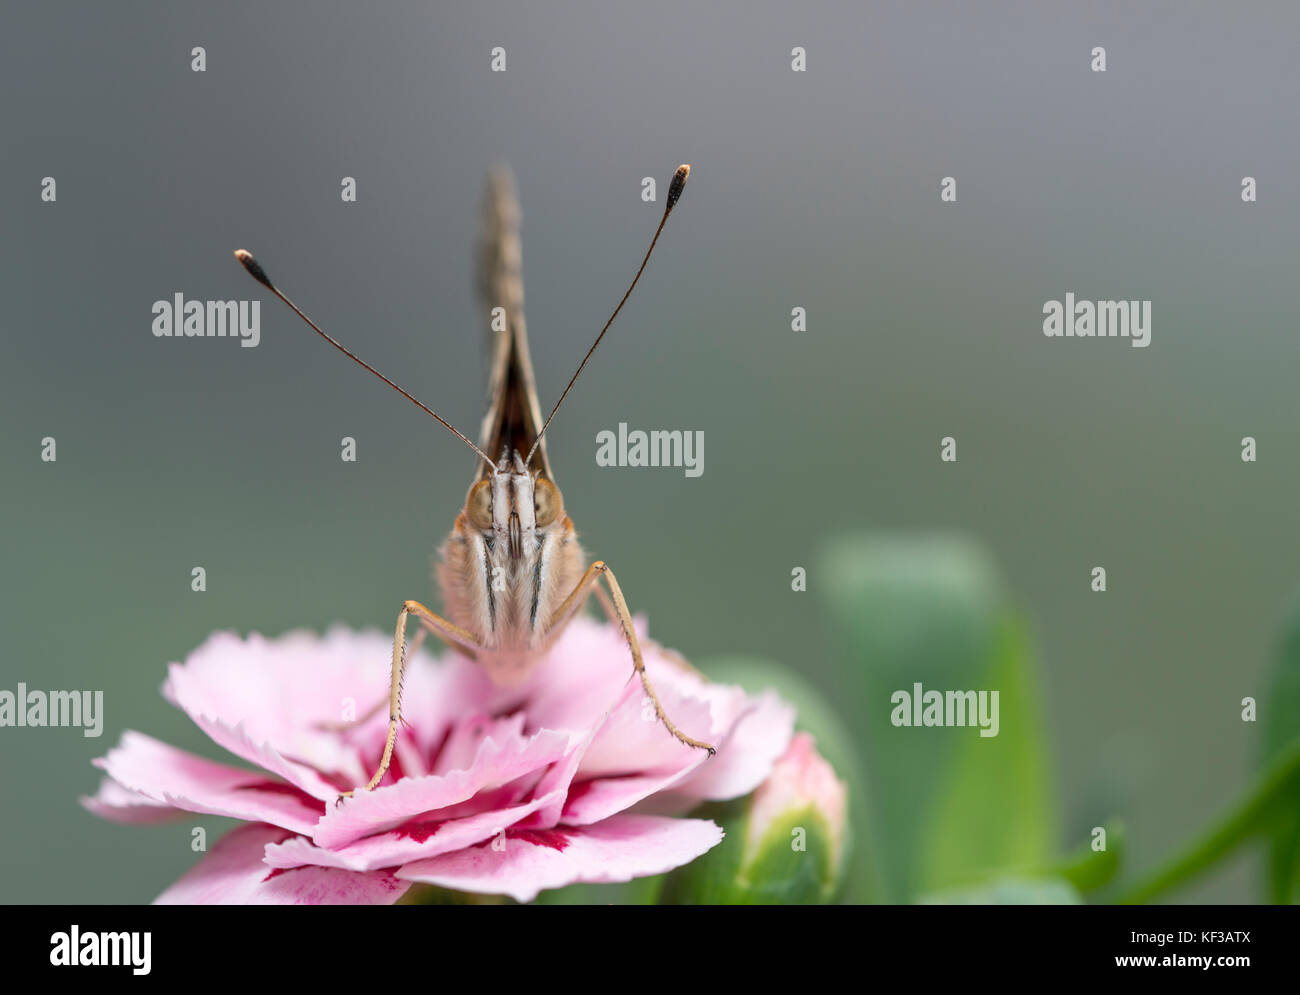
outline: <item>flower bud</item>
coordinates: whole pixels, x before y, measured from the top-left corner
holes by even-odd
[[[825,759],[817,753],[813,736],[803,732],[796,734],[785,754],[776,762],[767,780],[751,795],[736,802],[712,805],[699,813],[724,825],[727,836],[719,846],[668,876],[659,900],[666,904],[818,904],[833,901],[843,881],[847,839],[847,790]]]

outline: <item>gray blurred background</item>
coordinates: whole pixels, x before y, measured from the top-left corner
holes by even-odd
[[[190,865],[189,824],[137,830],[96,821],[76,804],[99,780],[90,763],[130,727],[206,753],[202,735],[157,695],[166,668],[218,628],[278,632],[337,621],[387,630],[402,597],[434,598],[428,563],[463,500],[474,457],[426,416],[323,345],[239,269],[230,251],[244,245],[322,325],[472,435],[481,416],[483,367],[471,264],[484,170],[508,161],[521,189],[528,320],[542,403],[548,409],[633,272],[662,207],[640,201],[640,180],[692,162],[692,180],[645,279],[551,430],[550,457],[589,554],[608,560],[656,637],[693,657],[751,651],[783,660],[835,696],[814,571],[806,595],[790,592],[790,572],[847,528],[958,530],[988,545],[1037,639],[1068,839],[1109,815],[1098,800],[1123,797],[1138,869],[1167,853],[1244,789],[1257,733],[1239,720],[1240,698],[1259,694],[1282,614],[1300,574],[1295,232],[1300,219],[1298,12],[1289,4],[635,4],[234,4],[54,3],[6,4],[0,25],[0,99],[3,103],[0,389],[2,687],[103,688],[108,719],[101,740],[68,729],[0,730],[0,900],[147,902]],[[1043,338],[1041,305],[1064,294],[1153,300],[1153,345]],[[262,298],[262,344],[153,338],[151,304],[180,291],[192,299]],[[597,468],[594,435],[618,425],[705,431],[705,475]],[[1255,901],[1256,861],[1246,856],[1177,900]],[[943,435],[959,439],[958,465],[938,461]],[[1089,592],[1089,569],[1108,568],[1109,593]],[[1259,439],[1259,463],[1240,462],[1241,436]],[[957,177],[958,203],[940,204],[939,179]],[[1240,202],[1242,176],[1258,178],[1259,204]],[[339,461],[343,435],[358,438],[359,463]],[[789,331],[791,307],[808,308],[808,333]],[[358,203],[340,202],[341,177],[357,177]],[[41,437],[57,437],[58,463],[40,462]],[[191,566],[207,567],[208,592],[190,592]],[[1092,46],[1107,47],[1108,72],[1089,71]],[[790,72],[793,46],[807,48],[809,72]],[[489,72],[489,52],[506,48],[508,72]],[[57,178],[57,204],[38,197],[45,175]],[[206,47],[207,72],[190,71],[193,46]]]

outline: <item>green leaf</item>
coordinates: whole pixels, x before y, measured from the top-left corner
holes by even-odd
[[[1275,831],[1294,817],[1296,800],[1300,795],[1300,737],[1290,743],[1234,806],[1214,824],[1170,859],[1135,885],[1130,885],[1115,902],[1123,904],[1145,904],[1165,892],[1184,885],[1223,860],[1241,846],[1262,834]]]
[[[1005,598],[995,567],[981,546],[957,536],[866,533],[841,537],[820,556],[810,589],[818,591],[826,606],[832,648],[839,661],[845,702],[854,703],[846,717],[872,776],[874,809],[878,814],[881,865],[887,873],[886,885],[895,901],[915,895],[920,880],[936,881],[935,872],[921,873],[919,846],[923,839],[931,852],[937,846],[928,827],[938,804],[937,793],[953,788],[951,768],[956,750],[968,751],[973,729],[893,727],[891,695],[921,682],[924,689],[953,690],[989,688],[990,671],[1006,638],[999,624]],[[942,859],[942,869],[961,862],[960,855],[944,853],[927,859]],[[1007,679],[1016,680],[1027,664],[1009,663]],[[1036,808],[1043,803],[1036,787],[1028,800]],[[1037,856],[1038,838],[1030,833],[1029,843]],[[1010,734],[1018,742],[1024,738],[1019,730]]]
[[[1300,736],[1300,607],[1292,611],[1278,650],[1270,687],[1260,705],[1263,728],[1261,766],[1267,766]],[[1268,899],[1273,903],[1290,904],[1300,901],[1300,798],[1296,798],[1289,815],[1283,814],[1271,832],[1267,879]]]
[[[1118,873],[1124,858],[1126,847],[1126,831],[1123,823],[1115,820],[1104,825],[1106,849],[1098,851],[1093,849],[1092,838],[1052,868],[1051,874],[1064,878],[1082,894],[1100,889],[1110,883]]]
[[[818,752],[829,762],[848,789],[848,823],[844,832],[847,866],[845,872],[846,883],[840,898],[845,903],[862,904],[883,901],[868,784],[858,746],[843,720],[818,689],[790,668],[767,658],[734,655],[708,658],[699,662],[700,669],[713,680],[741,686],[752,695],[771,688],[796,709],[796,728],[810,732],[816,740]]]
[[[1082,904],[1082,900],[1075,888],[1064,878],[1019,876],[1011,875],[997,878],[984,884],[967,888],[951,889],[922,896],[917,904],[984,905],[1069,905]]]
[[[1055,843],[1055,806],[1051,788],[1050,752],[1042,718],[1037,680],[1022,625],[1004,618],[996,635],[990,671],[974,689],[998,692],[998,735],[985,738],[979,728],[964,728],[953,759],[940,784],[933,809],[922,833],[919,863],[920,890],[933,891],[978,880],[999,869],[1028,869],[1050,861]]]
[[[1270,842],[1268,892],[1269,900],[1277,904],[1296,904],[1300,899],[1300,812],[1293,810],[1287,817],[1283,818],[1272,832]]]
[[[1092,836],[1071,854],[1044,865],[1013,872],[999,871],[975,878],[963,885],[930,892],[919,901],[923,904],[1017,904],[1010,898],[1025,881],[1048,888],[1042,893],[1047,903],[1059,904],[1057,898],[1067,897],[1058,890],[1062,884],[1071,888],[1068,904],[1080,900],[1082,894],[1103,888],[1113,880],[1121,865],[1125,848],[1125,829],[1121,822],[1113,821],[1105,826],[1105,850],[1094,850],[1093,845],[1101,838]]]

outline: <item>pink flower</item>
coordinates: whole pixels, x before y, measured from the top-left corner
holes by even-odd
[[[717,745],[715,757],[681,744],[653,717],[618,629],[579,617],[520,687],[497,688],[473,662],[450,651],[438,661],[421,652],[408,663],[403,700],[404,727],[384,783],[336,804],[340,791],[364,785],[382,753],[388,709],[347,732],[332,731],[350,700],[359,716],[386,695],[391,641],[382,634],[334,628],[323,637],[295,632],[276,639],[215,633],[182,664],[173,664],[162,692],[218,744],[258,770],[210,761],[131,730],[97,765],[107,774],[96,797],[82,799],[87,809],[113,821],[144,824],[189,812],[233,817],[250,823],[227,833],[195,867],[158,897],[157,903],[393,903],[415,882],[530,901],[542,890],[579,882],[621,882],[674,869],[712,848],[724,835],[713,821],[680,817],[701,802],[743,796],[759,786],[792,740],[793,711],[772,692],[749,698],[741,688],[710,683],[674,654],[642,638],[648,672],[668,713],[686,733]]]

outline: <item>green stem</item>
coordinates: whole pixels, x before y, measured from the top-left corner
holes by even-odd
[[[1300,739],[1283,751],[1237,806],[1206,832],[1159,868],[1120,894],[1115,900],[1117,904],[1143,904],[1165,891],[1185,883],[1212,866],[1239,846],[1267,828],[1271,820],[1285,807],[1294,807],[1296,790],[1300,788]]]

